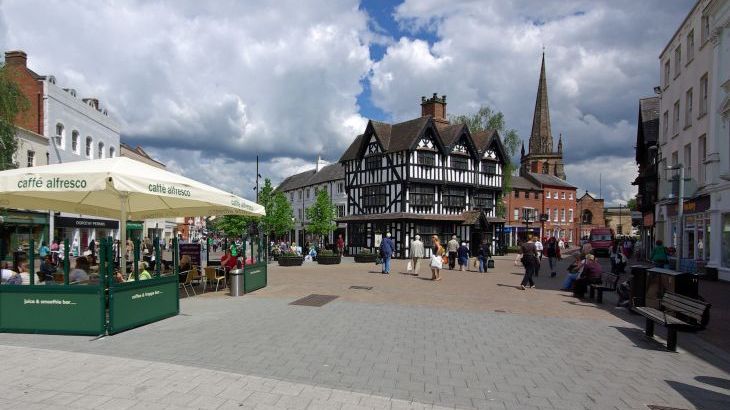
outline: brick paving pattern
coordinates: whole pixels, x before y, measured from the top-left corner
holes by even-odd
[[[401,274],[380,275],[375,266],[348,263],[337,266],[306,265],[300,268],[270,268],[269,287],[250,295],[233,299],[221,292],[183,299],[179,316],[99,340],[70,336],[0,334],[0,381],[0,408],[278,408],[371,409],[396,408],[603,409],[647,409],[649,404],[686,409],[727,409],[730,402],[730,357],[695,334],[679,333],[679,353],[666,352],[660,342],[644,339],[641,320],[612,306],[613,296],[607,295],[601,307],[556,290],[560,279],[549,279],[544,271],[537,280],[538,290],[517,290],[521,269],[513,266],[510,258],[499,258],[496,273],[444,272],[444,280],[436,283]],[[288,303],[311,294],[339,295],[337,299],[321,307],[292,306]],[[349,289],[352,285],[373,286],[373,290]],[[392,271],[403,268],[399,260]]]

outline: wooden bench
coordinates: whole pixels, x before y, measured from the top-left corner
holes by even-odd
[[[592,299],[596,296],[596,303],[602,303],[603,293],[605,291],[615,291],[618,284],[619,278],[616,274],[610,273],[606,273],[603,277],[601,283],[595,283],[589,285],[589,298]]]
[[[654,337],[654,321],[663,325],[667,328],[667,349],[671,351],[676,351],[677,337],[677,330],[681,330],[702,329],[703,319],[709,312],[711,305],[702,301],[665,291],[663,298],[659,300],[660,304],[660,310],[648,307],[634,307],[633,309],[646,318],[646,323],[645,334],[649,337]]]

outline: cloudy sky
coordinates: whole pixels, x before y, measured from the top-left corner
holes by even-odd
[[[633,158],[639,97],[650,96],[659,76],[658,55],[691,8],[695,0],[520,1],[366,0],[281,0],[274,2],[225,0],[207,2],[174,0],[146,1],[102,1],[0,0],[0,44],[4,50],[21,49],[28,53],[30,67],[38,73],[55,75],[60,86],[75,88],[81,96],[95,96],[123,124],[122,141],[140,145],[175,171],[250,198],[254,196],[255,156],[261,157],[261,174],[277,182],[289,175],[312,167],[318,154],[330,162],[336,161],[356,135],[363,132],[367,119],[395,122],[420,116],[420,97],[435,92],[448,95],[448,113],[473,113],[483,104],[503,112],[509,128],[515,128],[525,141],[529,138],[542,50],[545,46],[552,129],[556,141],[563,134],[567,178],[580,189],[598,193],[600,175],[603,195],[609,203],[632,198],[636,169]]]

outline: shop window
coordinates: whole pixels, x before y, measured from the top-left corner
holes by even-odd
[[[367,232],[365,224],[350,224],[349,240],[353,246],[363,247],[366,246],[366,234]]]

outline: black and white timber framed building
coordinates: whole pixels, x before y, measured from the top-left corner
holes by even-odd
[[[347,216],[338,220],[347,223],[348,252],[355,255],[365,249],[375,250],[382,235],[391,232],[396,248],[396,257],[407,258],[410,241],[417,234],[421,236],[426,246],[430,248],[432,235],[438,235],[444,244],[453,234],[473,248],[485,238],[491,242],[493,251],[503,240],[504,220],[496,217],[496,206],[502,195],[503,168],[509,159],[496,130],[488,130],[472,134],[465,124],[449,124],[446,118],[446,97],[434,94],[432,98],[421,98],[422,117],[393,125],[370,120],[363,134],[357,137],[340,159],[345,169],[345,188],[347,195]]]

